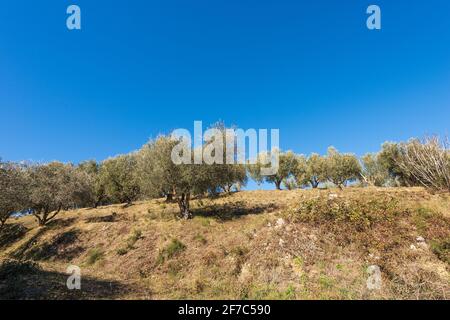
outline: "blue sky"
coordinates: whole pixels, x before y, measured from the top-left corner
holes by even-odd
[[[301,153],[324,152],[330,144],[342,151],[360,154],[378,150],[381,143],[387,140],[402,140],[426,134],[447,134],[450,114],[450,0],[429,0],[363,1],[209,0],[109,1],[99,0],[43,1],[2,1],[0,5],[0,157],[6,160],[63,161],[77,162],[84,159],[100,159],[137,149],[151,137],[179,128],[193,129],[193,120],[202,120],[205,126],[220,119],[243,128],[280,128],[280,147]],[[78,4],[82,11],[82,31],[69,31],[66,27],[66,7],[71,4]],[[366,9],[369,4],[378,4],[382,11],[382,31],[369,31],[366,27]]]

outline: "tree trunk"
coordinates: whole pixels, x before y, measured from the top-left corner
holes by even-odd
[[[281,190],[281,185],[282,181],[275,181],[276,188],[277,190]]]
[[[166,194],[166,198],[165,202],[168,203],[173,201],[173,195],[172,193],[168,193]]]
[[[59,206],[57,210],[51,215],[49,214],[52,212],[47,210],[43,211],[42,217],[41,218],[40,213],[41,212],[37,213],[32,214],[37,218],[39,226],[43,227],[44,226],[50,221],[61,211],[62,207],[63,206]]]
[[[178,199],[178,203],[180,211],[180,216],[184,219],[190,219],[192,218],[192,214],[189,209],[190,194],[188,193],[182,193],[180,198]]]
[[[95,200],[94,201],[94,208],[96,208],[103,202],[104,198],[104,196],[100,196]]]

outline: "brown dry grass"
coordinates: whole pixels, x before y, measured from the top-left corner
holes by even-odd
[[[448,194],[432,194],[420,188],[350,188],[342,190],[247,191],[213,199],[193,200],[194,219],[186,221],[176,219],[177,205],[165,203],[162,199],[140,202],[128,207],[116,205],[92,209],[82,209],[62,213],[47,227],[39,228],[31,216],[10,221],[6,234],[0,237],[0,260],[18,260],[17,273],[10,266],[6,280],[0,267],[0,296],[8,298],[151,299],[429,299],[448,299],[450,295],[449,239],[450,235],[450,198]],[[78,292],[65,290],[65,270],[70,263],[80,266],[82,271],[82,291]],[[381,267],[383,283],[381,290],[368,291],[366,268],[373,263]],[[356,219],[338,219],[327,215],[334,203],[344,203]],[[317,212],[314,219],[305,219],[299,216],[308,201],[313,203]],[[370,217],[371,223],[359,223],[358,216]],[[418,244],[416,239],[419,235],[425,238],[425,244]],[[389,207],[382,204],[392,200],[396,202]],[[366,204],[375,200],[373,210]],[[24,261],[33,261],[29,269]],[[337,194],[327,201],[331,193]],[[319,218],[322,212],[327,219]]]

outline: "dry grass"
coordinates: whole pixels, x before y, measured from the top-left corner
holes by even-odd
[[[432,194],[420,188],[379,189],[375,188],[351,188],[342,190],[247,191],[217,198],[193,200],[194,219],[187,221],[176,219],[177,205],[164,203],[163,199],[136,203],[128,207],[119,205],[63,212],[47,227],[39,228],[31,216],[11,221],[6,233],[0,237],[0,258],[7,267],[0,268],[0,297],[13,298],[74,298],[87,299],[108,298],[131,299],[178,299],[182,298],[217,299],[448,299],[450,295],[449,241],[450,233],[450,199],[448,194]],[[81,267],[83,279],[81,293],[65,289],[65,270],[70,263]],[[383,283],[381,290],[369,291],[366,286],[367,267],[373,264],[381,267]],[[18,278],[2,275],[3,269],[11,276],[16,268],[28,270]],[[417,242],[419,236],[424,238],[426,242]],[[50,293],[42,296],[43,289]]]

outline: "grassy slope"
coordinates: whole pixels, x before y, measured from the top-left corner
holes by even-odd
[[[192,206],[196,217],[188,222],[174,219],[177,208],[176,204],[166,204],[162,199],[138,203],[126,208],[120,205],[63,212],[47,227],[39,229],[31,216],[10,221],[6,233],[0,237],[0,260],[10,262],[0,267],[0,298],[99,298],[144,299],[201,298],[297,299],[444,298],[450,298],[450,268],[448,255],[450,234],[450,199],[448,195],[432,195],[420,188],[382,189],[361,189],[352,188],[345,190],[247,191],[216,199],[193,200]],[[364,202],[366,198],[388,196],[396,200],[395,219],[378,222],[361,229],[352,221],[309,221],[295,219],[300,203],[336,192],[341,200],[358,199]],[[66,279],[65,270],[70,263],[80,266],[82,271],[82,291],[70,291],[65,288]],[[373,264],[380,265],[384,284],[381,290],[369,291],[366,287],[366,267]],[[425,244],[417,243],[417,236],[425,237]],[[30,262],[11,263],[11,259]]]

